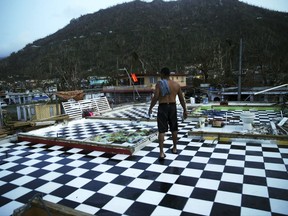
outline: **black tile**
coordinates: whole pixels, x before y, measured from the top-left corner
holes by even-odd
[[[76,168],[74,167],[67,166],[63,166],[55,170],[55,172],[64,173],[62,174],[67,173],[72,170]]]
[[[125,187],[117,196],[117,197],[121,197],[127,199],[133,200],[135,201],[144,191],[140,189],[129,187]]]
[[[215,216],[224,215],[222,216],[227,215],[227,216],[232,215],[230,216],[234,215],[241,215],[241,208],[236,206],[227,205],[219,203],[214,203],[210,213],[210,216]]]
[[[210,157],[212,153],[210,152],[205,152],[197,151],[197,154],[196,152],[195,156],[200,157],[205,157],[210,158]]]
[[[50,171],[42,169],[40,169],[38,170],[33,172],[28,175],[34,177],[38,178],[50,172]]]
[[[65,184],[69,182],[74,179],[75,179],[75,176],[67,175],[62,175],[57,178],[52,181],[54,182],[62,184]]]
[[[216,190],[212,190],[201,188],[194,188],[194,189],[191,194],[190,197],[192,198],[199,199],[203,200],[214,201],[214,200],[216,196],[217,191]]]
[[[156,182],[154,182],[146,189],[153,191],[161,192],[163,193],[167,193],[173,184],[161,182],[154,181]]]
[[[132,182],[135,178],[131,177],[118,175],[111,183],[117,184],[120,185],[126,186]]]
[[[96,193],[84,201],[84,204],[92,206],[99,208],[101,208],[109,202],[109,201],[114,197],[110,196],[104,194],[98,193]],[[101,215],[98,213],[97,213],[97,214]]]
[[[203,163],[192,162],[188,164],[187,167],[187,168],[196,169],[202,170],[207,166],[205,165],[207,164]]]
[[[6,198],[2,196],[0,196],[0,207],[5,205],[12,201],[11,199]]]
[[[249,208],[262,210],[267,211],[271,211],[270,205],[269,198],[257,197],[258,196],[244,195],[243,194],[242,199],[241,206]]]
[[[168,194],[166,195],[165,195],[161,202],[158,204],[161,206],[163,206],[174,209],[182,210],[186,204],[187,200],[188,200],[187,198],[173,195]]]
[[[259,151],[246,151],[246,155],[257,156],[263,156],[263,153]]]
[[[76,191],[78,188],[73,187],[66,185],[64,185],[62,186],[51,192],[52,193],[50,194],[55,196],[64,198],[68,196],[72,193]]]
[[[274,188],[268,187],[269,198],[284,200],[288,201],[288,190],[286,189],[280,188],[282,189],[276,188]]]
[[[214,164],[221,165],[225,165],[227,161],[226,159],[211,158],[208,160],[208,164]]]
[[[47,181],[40,179],[35,179],[31,181],[30,182],[23,185],[23,187],[26,187],[30,189],[35,189],[47,183]]]
[[[179,176],[179,177],[176,181],[176,182],[174,183],[179,184],[185,185],[192,186],[194,187],[198,181],[198,178],[190,177],[183,176]]]
[[[276,158],[268,157],[264,157],[264,162],[267,163],[271,163],[284,164],[283,159],[282,158],[284,157],[280,158]]]
[[[288,172],[286,171],[287,172],[282,171],[266,170],[266,177],[268,177],[280,179],[287,180],[288,178]]]
[[[80,177],[91,179],[93,179],[102,174],[102,172],[99,172],[91,170],[89,171],[88,171],[81,175]]]
[[[228,157],[228,159],[233,160],[239,160],[244,161],[245,159],[245,155],[241,155],[229,154]]]
[[[279,152],[279,149],[278,148],[274,148],[264,147],[262,149],[263,152]]]
[[[107,183],[99,181],[93,180],[89,182],[83,186],[81,188],[93,191],[94,192],[96,192],[107,184]]]
[[[108,173],[119,174],[123,173],[126,169],[127,171],[127,168],[114,166],[115,167],[113,167],[107,171]]]
[[[229,173],[240,174],[244,174],[244,168],[242,167],[226,166],[225,165],[224,172],[225,173]]]
[[[73,209],[75,209],[80,203],[75,202],[70,200],[64,199],[60,201],[56,204],[58,204],[69,207]]]
[[[8,192],[18,187],[19,186],[12,184],[9,183],[5,184],[1,186],[0,187],[0,193],[1,195],[4,194],[7,192]],[[1,201],[0,203],[1,205]],[[1,199],[1,196],[0,197]]]
[[[10,182],[23,176],[24,175],[16,173],[13,173],[9,174],[0,178],[1,181]]]
[[[220,173],[221,172],[210,171],[206,171],[204,170],[201,175],[201,178],[212,179],[216,180],[220,180],[222,176],[222,172]]]
[[[261,162],[255,162],[249,161],[245,161],[245,167],[248,168],[249,168],[264,169],[265,171],[265,164]]]
[[[243,183],[247,184],[251,184],[258,185],[267,186],[267,182],[265,177],[252,176],[246,175],[244,177]]]
[[[243,185],[239,183],[228,182],[222,181],[221,181],[219,185],[219,186],[218,190],[231,192],[238,193],[242,193],[242,189]]]
[[[146,170],[150,165],[151,167],[151,165],[147,163],[143,163],[140,162],[136,163],[132,166],[130,167],[133,168],[142,170]]]
[[[148,179],[151,180],[155,180],[160,174],[161,173],[149,171],[145,171],[139,175],[138,178]]]
[[[27,168],[29,166],[22,165],[21,164],[11,167],[8,169],[7,170],[11,171],[16,172],[23,169]]]
[[[164,173],[166,173],[179,175],[183,172],[184,168],[175,167],[169,166],[164,170],[163,174]]]

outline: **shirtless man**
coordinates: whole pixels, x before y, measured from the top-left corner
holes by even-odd
[[[158,81],[156,85],[153,98],[152,99],[148,113],[150,116],[152,112],[152,108],[156,105],[157,101],[159,101],[158,111],[157,116],[158,136],[160,152],[159,160],[163,160],[166,156],[163,150],[163,146],[165,133],[168,131],[168,124],[172,134],[173,148],[171,149],[172,153],[177,154],[177,140],[178,128],[177,115],[176,100],[176,96],[178,95],[180,103],[183,109],[183,118],[186,119],[187,117],[187,111],[185,102],[180,85],[174,81],[169,79],[170,73],[169,68],[163,68],[160,73],[161,77],[161,81]]]

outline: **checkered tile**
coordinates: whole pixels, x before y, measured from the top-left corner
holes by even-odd
[[[23,205],[34,195],[38,193],[43,194],[43,199],[92,214],[103,215],[242,215],[287,215],[288,209],[288,146],[275,144],[262,141],[235,141],[227,143],[221,142],[216,143],[208,140],[197,140],[187,137],[187,132],[197,124],[193,122],[179,122],[180,128],[178,146],[178,154],[173,154],[170,150],[172,143],[171,133],[167,133],[165,137],[164,150],[167,158],[163,161],[158,161],[159,151],[157,140],[149,144],[132,156],[124,155],[115,155],[101,152],[47,145],[39,143],[19,142],[14,143],[8,142],[0,145],[0,213],[4,216],[12,215],[13,210]]]

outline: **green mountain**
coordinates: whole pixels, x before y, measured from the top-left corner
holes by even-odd
[[[243,71],[243,85],[276,85],[288,81],[288,13],[277,12],[248,5],[237,0],[182,0],[167,2],[156,0],[150,3],[134,0],[136,1],[122,4],[74,19],[67,26],[53,34],[29,44],[23,49],[0,61],[0,74],[4,77],[13,74],[25,79],[34,79],[59,78],[62,82],[66,82],[62,89],[77,89],[81,79],[90,75],[109,76],[113,78],[119,74],[119,68],[127,68],[129,72],[140,73],[157,73],[164,65],[177,72],[185,72],[194,75],[202,75],[203,82],[233,85],[237,82],[236,78],[239,68],[240,44],[240,37],[243,41],[242,67]]]

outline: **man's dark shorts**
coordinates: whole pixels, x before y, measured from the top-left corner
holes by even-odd
[[[168,104],[164,103],[166,104],[159,104],[158,109],[157,119],[158,131],[159,133],[163,133],[168,131],[168,124],[171,132],[178,131],[177,111],[176,104],[177,103],[172,103]]]

